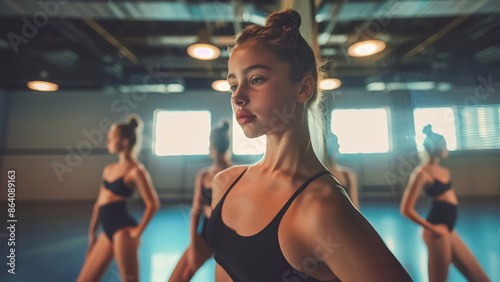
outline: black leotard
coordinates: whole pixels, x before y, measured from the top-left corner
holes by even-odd
[[[126,201],[119,201],[106,204],[99,207],[99,216],[105,233],[111,242],[115,232],[120,229],[127,226],[137,226],[137,222],[135,220],[127,211],[126,205],[127,205]],[[135,189],[130,188],[123,182],[124,176],[128,174],[126,172],[123,176],[112,182],[108,182],[103,179],[104,187],[109,190],[116,195],[124,197],[131,197]]]
[[[457,220],[458,214],[458,210],[457,206],[451,203],[445,201],[433,200],[431,206],[430,210],[426,217],[426,220],[434,224],[446,224],[450,232],[453,231],[455,225]]]
[[[99,207],[99,219],[102,224],[103,230],[110,241],[113,241],[113,236],[115,232],[124,227],[129,226],[137,226],[136,220],[128,213],[126,205],[127,205],[126,201],[119,201],[106,204]]]
[[[332,174],[327,170],[322,171],[310,178],[298,189],[266,227],[255,235],[249,236],[241,236],[224,224],[221,217],[222,206],[226,197],[229,192],[246,171],[247,167],[243,172],[232,184],[227,190],[212,212],[211,218],[208,224],[208,241],[214,251],[214,257],[218,264],[222,266],[230,277],[235,281],[257,281],[261,282],[272,281],[305,281],[312,282],[321,281],[307,275],[291,266],[285,258],[279,245],[278,232],[280,222],[285,213],[296,197],[315,179],[325,174]]]
[[[426,217],[426,220],[434,224],[446,224],[450,232],[453,231],[455,225],[457,220],[458,214],[458,209],[456,205],[447,201],[437,200],[432,199],[431,208],[429,212]],[[433,174],[426,170],[423,170],[432,177],[434,181],[433,184],[425,188],[425,195],[431,198],[434,198],[442,194],[451,189],[451,181],[448,181],[448,183],[443,183],[437,179]]]

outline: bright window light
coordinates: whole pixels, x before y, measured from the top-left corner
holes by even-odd
[[[208,111],[156,111],[154,150],[156,155],[161,156],[190,155],[207,155],[209,152],[209,138],[211,130],[211,113]]]
[[[251,139],[246,137],[241,126],[237,122],[233,114],[232,130],[233,146],[232,144],[233,155],[259,155],[265,153],[266,143],[266,137],[267,136],[263,135],[257,138],[253,138]]]
[[[368,153],[384,153],[389,151],[389,140],[388,113],[385,108],[377,108],[373,109],[338,109],[332,111],[331,126],[331,131],[338,136],[339,152],[345,154]]]
[[[469,106],[460,108],[459,120],[457,128],[458,134],[459,149],[471,150],[494,149],[500,149],[500,109],[499,105],[483,105],[479,106]]]
[[[440,134],[445,138],[448,150],[453,151],[457,149],[457,142],[455,124],[455,116],[454,109],[450,107],[440,107],[436,108],[415,108],[414,111],[415,137],[418,151],[424,151],[423,143],[426,137],[426,136],[422,131],[427,124],[431,124],[433,132]]]

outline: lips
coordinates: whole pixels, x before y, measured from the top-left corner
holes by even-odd
[[[256,116],[251,113],[251,112],[243,110],[240,110],[236,112],[236,118],[239,124],[242,125],[247,123],[250,122],[256,118]]]
[[[254,120],[256,116],[243,116],[241,117],[237,120],[240,125],[243,125],[250,122]]]

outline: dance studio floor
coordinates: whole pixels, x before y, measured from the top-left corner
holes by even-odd
[[[35,204],[19,203],[17,207],[18,221],[16,231],[16,275],[7,274],[5,263],[1,267],[0,281],[75,281],[83,262],[88,242],[88,227],[92,208],[91,204]],[[189,242],[188,229],[190,206],[185,204],[163,204],[162,208],[154,218],[143,235],[140,251],[140,271],[141,281],[162,282],[167,280],[178,259]],[[427,281],[427,252],[420,235],[420,228],[400,215],[397,201],[361,201],[362,211],[415,281]],[[456,228],[459,234],[479,260],[492,281],[500,281],[500,206],[497,201],[469,201],[461,200],[459,208],[459,217]],[[196,275],[192,281],[214,281],[214,260],[210,259]],[[120,281],[116,264],[114,261],[101,281],[109,282]],[[0,234],[1,245],[0,250],[2,255],[7,254],[7,234],[4,228]],[[467,280],[452,266],[448,281],[465,281]],[[132,212],[138,221],[141,215],[141,207],[130,206]],[[428,207],[427,201],[419,205],[419,212],[424,213]]]

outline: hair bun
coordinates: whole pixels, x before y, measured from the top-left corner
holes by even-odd
[[[432,125],[431,124],[427,124],[426,127],[425,125],[422,132],[428,136],[432,134],[433,133],[432,129]]]
[[[228,131],[229,127],[229,122],[227,120],[223,120],[222,119],[220,128],[225,131]]]
[[[266,26],[268,27],[283,28],[298,31],[300,27],[301,23],[301,18],[298,12],[292,9],[288,9],[283,11],[275,12],[268,16],[266,22]]]
[[[135,128],[139,127],[138,126],[138,123],[136,119],[137,118],[131,118],[129,121],[129,125]]]

